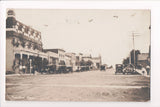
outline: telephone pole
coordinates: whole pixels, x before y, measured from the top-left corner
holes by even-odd
[[[134,67],[135,65],[135,47],[134,40],[135,36],[133,32],[132,33],[133,45],[133,52],[134,56],[133,54],[134,60]]]
[[[141,36],[137,34],[133,32],[132,31],[132,37],[133,47],[133,51],[134,63],[134,67],[135,65],[135,37],[137,36]],[[130,56],[130,64],[131,62],[131,54]]]

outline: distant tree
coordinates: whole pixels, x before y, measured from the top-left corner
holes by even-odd
[[[124,65],[129,64],[129,57],[125,58],[127,59],[123,59],[123,63]]]

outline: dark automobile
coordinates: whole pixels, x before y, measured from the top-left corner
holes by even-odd
[[[90,70],[89,66],[81,66],[80,69],[81,72],[85,71],[89,71]]]
[[[51,74],[56,72],[56,65],[48,65],[44,67],[41,71],[41,73],[44,73]]]
[[[123,74],[137,74],[136,69],[135,71],[135,66],[131,64],[130,64],[126,65],[126,66],[123,70]]]
[[[115,68],[116,66],[116,70],[115,74],[119,73],[123,73],[123,68],[124,68],[123,64],[116,64]]]
[[[66,66],[64,64],[63,66],[59,66],[57,72],[58,73],[66,73]]]
[[[66,67],[66,73],[73,72],[73,71],[72,67]]]
[[[100,70],[103,71],[104,70],[105,72],[106,68],[105,65],[101,65]]]
[[[56,72],[56,65],[51,65],[49,66],[48,67],[48,73],[50,73],[51,74]]]

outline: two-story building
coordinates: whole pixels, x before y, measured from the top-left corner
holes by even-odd
[[[73,71],[75,71],[77,69],[76,64],[76,54],[74,53],[66,53],[66,55],[71,57],[71,63]]]
[[[98,57],[92,57],[92,60],[91,60],[93,64],[93,68],[96,69],[100,69],[101,63],[101,57],[100,56]]]
[[[84,54],[80,53],[76,55],[76,66],[80,67],[78,66],[80,66],[80,61],[81,63],[83,55]]]
[[[61,49],[45,49],[45,51],[48,51],[56,53],[58,57],[58,65],[61,66],[65,66],[66,65],[65,62],[65,50]]]
[[[84,55],[82,56],[82,60],[84,60],[87,64],[88,62],[91,67],[92,65],[92,69],[100,69],[101,63],[101,56],[97,57],[93,57],[90,55]]]
[[[6,25],[6,71],[9,72],[18,73],[22,67],[24,69],[25,73],[30,72],[30,70],[31,66],[36,65],[35,63],[35,59],[38,59],[40,63],[47,59],[47,53],[46,55],[43,51],[42,53],[42,46],[41,36],[41,32],[38,31],[28,26],[17,20],[15,16],[15,12],[12,10],[8,10],[7,14]],[[39,64],[36,66],[40,66],[40,64]]]
[[[58,63],[59,58],[57,53],[50,51],[47,49],[43,49],[43,53],[44,51],[48,56],[47,60],[48,58],[48,64],[50,65],[54,65],[58,66],[59,61]]]
[[[66,67],[72,67],[72,62],[71,58],[73,58],[69,55],[65,54],[65,61]]]

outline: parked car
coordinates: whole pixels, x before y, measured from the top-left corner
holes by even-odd
[[[106,66],[105,65],[101,65],[100,68],[101,71],[105,70],[104,71],[106,70]]]
[[[51,74],[56,72],[56,65],[48,65],[44,67],[41,71],[41,73],[44,73]]]
[[[48,73],[52,74],[56,72],[56,65],[49,65],[48,68],[48,70],[49,68]]]
[[[136,73],[135,68],[136,67],[132,64],[128,64],[128,66],[127,64],[125,68],[124,66],[123,73],[124,74],[135,74]]]
[[[73,72],[73,68],[71,67],[66,67],[66,73]]]
[[[115,74],[120,73],[124,74],[123,71],[123,69],[124,65],[122,64],[116,64],[115,66],[116,70]]]
[[[58,73],[66,73],[66,66],[64,65],[60,66],[59,65],[57,72]]]

